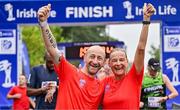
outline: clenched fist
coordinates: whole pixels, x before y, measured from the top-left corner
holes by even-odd
[[[40,22],[46,21],[49,16],[49,15],[51,8],[51,4],[49,4],[40,8],[39,9],[37,15]]]
[[[153,5],[149,3],[148,4],[144,3],[143,10],[144,18],[148,18],[155,13],[156,10],[155,9]]]

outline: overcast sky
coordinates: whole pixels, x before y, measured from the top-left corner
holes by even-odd
[[[109,31],[109,35],[115,38],[119,39],[119,41],[124,41],[127,46],[127,52],[128,58],[131,62],[133,61],[136,48],[139,38],[142,27],[142,24],[138,23],[140,24],[122,24],[108,25]],[[158,47],[160,44],[160,23],[152,23],[150,24],[148,40],[146,49],[145,64],[146,65],[147,65],[148,59],[151,57],[148,51],[152,50],[151,49],[150,46],[153,45],[156,47]]]

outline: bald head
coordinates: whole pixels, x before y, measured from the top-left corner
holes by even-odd
[[[86,53],[86,54],[91,53],[93,52],[102,54],[104,57],[105,59],[106,53],[105,55],[105,50],[100,46],[98,45],[93,46],[89,47]]]
[[[83,68],[83,72],[93,76],[95,76],[95,75],[104,64],[105,60],[105,51],[102,47],[98,46],[91,46],[91,48],[90,46],[85,54],[84,59],[85,64]]]

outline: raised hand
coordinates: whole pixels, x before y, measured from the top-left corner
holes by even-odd
[[[148,3],[144,3],[143,10],[143,16],[145,20],[150,18],[155,12],[156,11],[153,5],[149,3],[147,4]]]
[[[46,21],[49,16],[49,15],[51,8],[51,4],[49,4],[40,8],[39,9],[37,15],[40,22]]]

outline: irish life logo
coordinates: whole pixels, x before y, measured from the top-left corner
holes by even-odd
[[[7,10],[8,16],[6,20],[9,21],[14,21],[15,19],[15,17],[13,15],[13,5],[9,3],[5,4],[4,8],[6,12]]]
[[[28,8],[30,9],[24,8],[20,9],[16,8],[18,9],[14,8],[14,6],[10,3],[8,3],[4,5],[4,9],[7,13],[7,17],[6,20],[10,22],[14,21],[18,19],[28,19],[37,18],[37,10],[36,10],[33,8]],[[50,19],[51,18],[55,18],[57,15],[55,10],[51,10],[49,14]]]
[[[126,13],[125,18],[128,19],[135,19],[135,17],[142,16],[143,14],[143,5],[141,6],[133,5],[133,2],[131,2],[128,0],[124,1],[122,4],[124,9],[126,9]],[[171,4],[157,5],[153,4],[156,10],[154,14],[154,15],[163,16],[169,16],[173,15],[173,16],[177,15],[177,8],[175,7]]]
[[[129,1],[125,1],[123,2],[123,6],[126,10],[127,8],[127,13],[125,17],[127,19],[133,19],[134,17],[134,15],[132,13],[132,3]]]

